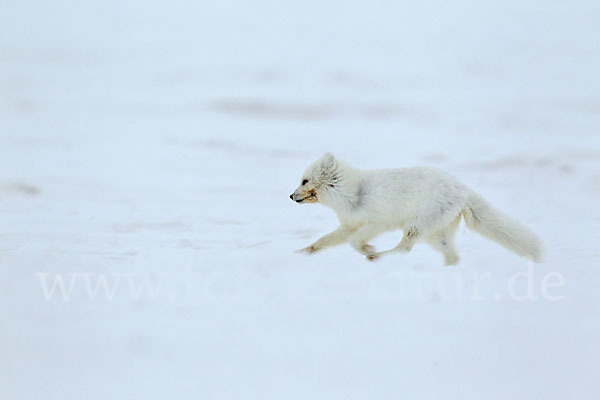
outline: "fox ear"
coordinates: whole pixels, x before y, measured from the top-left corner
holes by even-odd
[[[325,154],[322,159],[322,165],[330,167],[333,167],[335,164],[335,159],[332,153],[329,152]]]

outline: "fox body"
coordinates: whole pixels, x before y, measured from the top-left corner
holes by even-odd
[[[334,210],[340,222],[340,227],[301,251],[313,253],[328,247],[348,242],[356,250],[371,260],[393,252],[409,252],[417,241],[425,241],[443,254],[447,265],[455,265],[459,259],[454,244],[454,237],[462,217],[468,227],[519,255],[536,262],[540,261],[542,253],[541,243],[534,233],[518,222],[491,207],[487,201],[449,174],[434,168],[423,167],[398,169],[364,170],[356,169],[328,153],[306,169],[299,186],[289,198],[298,203],[320,203]],[[368,242],[381,233],[403,229],[403,237],[399,245],[389,251],[377,252]]]

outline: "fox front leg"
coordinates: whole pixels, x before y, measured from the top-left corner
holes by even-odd
[[[305,248],[297,251],[300,252],[311,254],[324,249],[328,247],[339,245],[347,241],[349,236],[356,230],[348,227],[342,226],[334,231],[324,236],[311,245]]]
[[[375,248],[368,243],[371,240],[379,235],[385,231],[385,227],[380,225],[371,224],[361,226],[351,237],[350,242],[351,246],[362,255],[369,256],[377,253],[376,252]]]
[[[405,233],[402,240],[397,246],[392,249],[386,251],[370,254],[366,256],[369,261],[373,261],[385,254],[388,254],[394,252],[410,252],[412,249],[415,243],[419,238],[420,235],[418,230],[415,228],[409,228]]]

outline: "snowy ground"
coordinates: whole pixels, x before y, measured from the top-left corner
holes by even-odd
[[[65,1],[8,0],[0,4],[0,397],[4,399],[528,399],[600,399],[599,305],[600,141],[600,8],[597,1],[520,0],[486,1],[271,2],[267,1]],[[345,245],[311,257],[292,253],[337,226],[334,214],[322,206],[299,206],[288,199],[306,165],[327,150],[361,168],[430,165],[446,169],[540,234],[547,246],[547,262],[535,267],[461,226],[458,241],[462,262],[457,267],[443,268],[441,257],[422,244],[407,256],[390,257],[372,265]],[[375,241],[381,249],[395,244],[400,234],[390,234]],[[66,300],[52,283],[64,280]],[[93,291],[104,278],[109,292]],[[530,282],[534,299],[516,299],[527,294]]]

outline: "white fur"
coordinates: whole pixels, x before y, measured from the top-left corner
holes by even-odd
[[[467,226],[519,255],[537,262],[541,261],[542,247],[536,235],[523,225],[491,207],[487,201],[452,176],[442,171],[426,167],[376,170],[362,170],[351,167],[328,153],[305,170],[300,187],[289,197],[298,202],[319,202],[335,211],[341,223],[340,227],[303,250],[310,253],[347,242],[355,249],[372,260],[391,252],[410,251],[416,241],[423,240],[444,254],[447,266],[458,263],[458,256],[454,247],[454,237],[462,216]],[[404,235],[399,245],[390,250],[377,253],[368,242],[382,233],[403,229]]]

